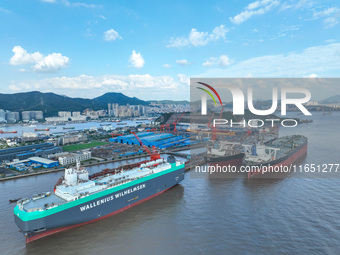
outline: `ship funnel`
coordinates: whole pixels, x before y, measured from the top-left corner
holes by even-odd
[[[174,156],[172,155],[171,155],[167,157],[167,162],[171,164],[174,163],[176,163],[176,160]]]

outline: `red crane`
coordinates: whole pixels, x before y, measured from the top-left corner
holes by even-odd
[[[214,126],[213,124],[212,129],[212,140],[216,140],[217,136],[216,131],[217,133],[217,126]],[[222,116],[224,109],[225,106],[223,106],[220,113],[219,118],[220,119],[222,119]],[[209,125],[214,114],[213,112],[213,114],[210,120],[209,121]]]
[[[131,132],[136,138],[142,147],[144,151],[146,151],[149,155],[151,160],[153,161],[161,158],[160,155],[156,150],[155,146],[152,147],[152,152],[150,151],[146,145],[144,145],[140,138],[137,136],[135,132]]]
[[[211,122],[214,116],[215,112],[213,112],[207,124],[208,128],[212,127],[211,126]]]
[[[217,136],[216,131],[217,133],[217,126],[213,126],[213,131],[212,129],[213,133],[212,136],[212,140],[216,140]],[[225,107],[225,105],[224,105],[221,110],[219,117],[219,119],[222,119],[223,112]]]
[[[177,120],[176,122],[176,119],[173,123],[174,127],[173,131],[176,132],[177,132],[176,126],[182,117],[185,113],[185,111]]]
[[[222,115],[225,107],[225,105],[224,105],[221,110],[219,117],[221,119],[222,119]]]
[[[170,124],[165,124],[164,127],[165,127],[165,131],[167,131],[167,129],[169,133],[170,131]]]

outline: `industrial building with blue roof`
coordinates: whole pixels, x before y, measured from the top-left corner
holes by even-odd
[[[146,146],[150,147],[154,146],[160,149],[167,148],[175,146],[184,146],[189,144],[189,138],[185,136],[179,135],[174,135],[170,133],[164,133],[156,134],[153,132],[141,132],[137,134],[137,135],[143,143]],[[109,141],[112,142],[122,143],[126,144],[135,145],[140,145],[139,141],[136,138],[133,134],[129,134],[129,135],[120,136],[115,138],[110,138]]]

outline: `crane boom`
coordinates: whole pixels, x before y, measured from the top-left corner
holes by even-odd
[[[144,151],[146,151],[150,157],[151,160],[156,160],[161,158],[159,153],[156,150],[155,146],[153,146],[153,152],[150,151],[147,146],[143,144],[142,140],[137,136],[135,132],[131,132],[135,137],[138,141],[142,147]]]
[[[173,122],[174,128],[174,130],[172,131],[177,132],[177,128],[176,127],[179,121],[185,113],[186,112],[182,113],[182,114],[178,119]]]

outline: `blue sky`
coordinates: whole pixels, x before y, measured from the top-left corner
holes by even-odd
[[[171,99],[176,100],[189,99],[189,77],[339,77],[340,65],[340,3],[336,1],[299,0],[217,1],[110,1],[33,0],[29,1],[3,0],[0,4],[0,54],[1,74],[0,93],[7,93],[37,90],[44,92],[53,92],[70,96],[92,98],[107,92],[119,92],[146,100],[161,99]]]

